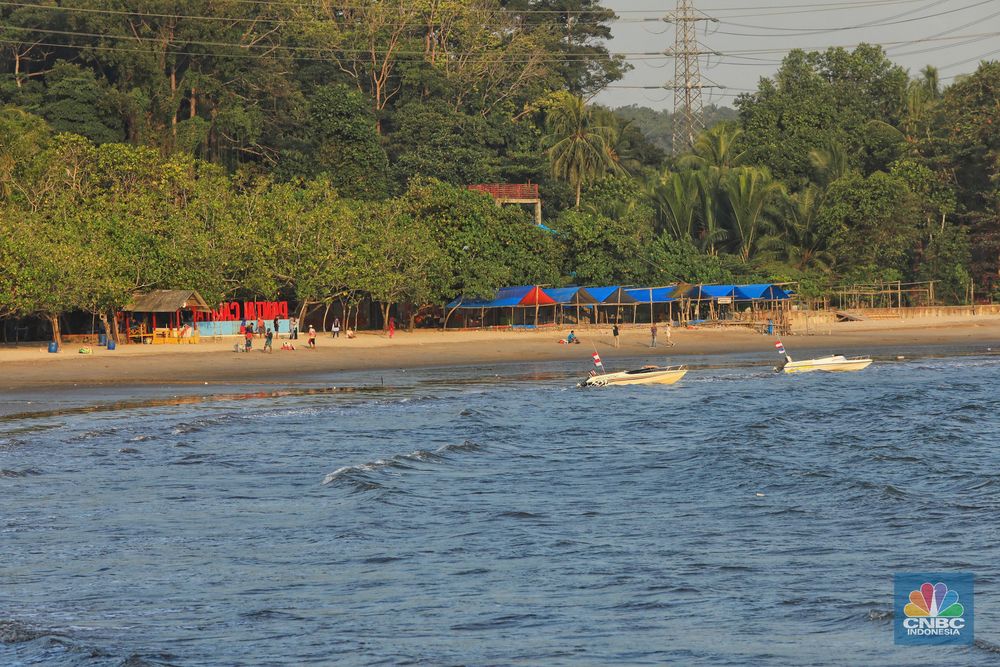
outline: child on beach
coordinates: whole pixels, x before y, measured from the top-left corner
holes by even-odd
[[[317,335],[314,326],[310,325],[308,332],[308,344],[309,348],[314,349],[316,348],[316,337]]]
[[[273,352],[272,342],[274,333],[269,327],[266,331],[264,347],[262,351],[265,352]]]
[[[245,342],[244,351],[248,352],[251,351],[253,344],[253,331],[252,327],[247,326],[245,333]]]

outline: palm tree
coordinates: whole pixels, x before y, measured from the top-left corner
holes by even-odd
[[[698,135],[691,152],[680,159],[681,164],[691,166],[695,168],[714,167],[725,169],[735,167],[741,164],[745,151],[736,151],[737,141],[744,131],[736,124],[723,122],[716,125]]]
[[[817,186],[811,186],[788,198],[784,211],[785,215],[783,227],[779,233],[768,235],[760,239],[758,246],[767,255],[783,262],[793,268],[801,270],[817,269],[826,273],[831,269],[834,261],[833,255],[825,249],[827,236],[819,227],[819,214],[822,208],[825,192]]]
[[[666,229],[677,239],[686,239],[695,240],[697,215],[699,207],[699,183],[697,174],[689,170],[678,172],[664,172],[649,192],[650,200],[656,213],[658,226],[661,230]]]
[[[782,183],[773,179],[766,168],[742,167],[727,171],[721,182],[728,217],[729,227],[733,234],[733,241],[738,245],[735,249],[744,262],[748,261],[753,253],[759,237],[767,230],[775,216],[777,205],[785,198],[785,191]]]
[[[717,245],[727,239],[729,235],[722,223],[726,216],[724,208],[721,185],[725,171],[718,167],[713,166],[696,171],[697,177],[699,204],[698,217],[700,224],[697,236],[697,245],[704,252],[710,255],[716,255],[718,250]]]
[[[815,171],[818,183],[824,187],[844,176],[850,169],[848,158],[840,144],[833,141],[827,141],[818,148],[809,151],[808,157]]]
[[[548,112],[546,119],[548,134],[544,139],[551,165],[553,175],[569,182],[576,192],[576,207],[579,208],[583,185],[593,182],[610,170],[617,171],[621,169],[612,158],[611,149],[617,140],[615,127],[603,124],[599,115],[589,108],[580,96],[563,95]]]

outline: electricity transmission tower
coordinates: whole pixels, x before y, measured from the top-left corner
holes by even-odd
[[[693,0],[677,0],[676,10],[666,16],[664,20],[675,24],[675,47],[665,53],[673,56],[675,61],[675,75],[672,85],[674,100],[673,131],[672,143],[675,154],[685,151],[692,146],[697,136],[705,127],[703,113],[702,90],[719,86],[703,84],[700,69],[700,56],[715,52],[701,50],[696,35],[697,22],[716,20],[695,11]]]

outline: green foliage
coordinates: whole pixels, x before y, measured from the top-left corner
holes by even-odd
[[[825,206],[819,216],[818,225],[829,241],[830,249],[838,259],[838,266],[861,282],[882,279],[897,279],[906,273],[909,255],[919,237],[916,224],[920,219],[919,202],[901,179],[881,172],[877,172],[868,177],[852,174],[833,183],[827,193]]]
[[[99,82],[92,71],[71,63],[58,62],[46,76],[46,90],[41,103],[34,111],[47,119],[56,132],[70,132],[84,136],[96,143],[120,141],[124,138],[123,122],[115,107],[115,97],[106,82]]]
[[[612,158],[611,149],[617,140],[617,127],[604,124],[608,119],[587,106],[583,99],[566,94],[559,94],[554,97],[546,115],[546,125],[548,133],[544,140],[552,166],[552,174],[568,182],[576,190],[576,206],[579,207],[583,187],[597,180],[609,171],[624,171]]]
[[[870,122],[875,120],[895,124],[900,120],[907,79],[906,71],[888,61],[880,47],[861,44],[852,53],[840,48],[832,48],[822,53],[793,50],[784,60],[774,80],[762,79],[756,92],[739,96],[737,101],[743,132],[741,145],[746,148],[746,163],[767,165],[776,177],[796,188],[810,178],[809,154],[812,150],[833,144],[843,145],[852,167],[860,167],[867,148],[880,153],[889,149],[885,145],[869,146]]]
[[[917,264],[915,275],[918,280],[936,280],[935,296],[948,302],[956,303],[964,301],[972,279],[969,269],[971,258],[971,246],[966,229],[954,225],[946,224],[936,231],[931,237],[920,260]]]
[[[310,178],[325,174],[330,183],[342,196],[375,199],[385,197],[388,189],[387,175],[388,161],[376,131],[376,120],[362,94],[343,85],[329,85],[316,88],[309,99],[308,119],[305,125],[305,140],[299,149],[285,153],[290,164],[283,171],[286,177],[294,175]]]

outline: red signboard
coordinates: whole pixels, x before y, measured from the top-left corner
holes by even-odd
[[[284,301],[277,302],[267,301],[247,301],[242,303],[234,301],[221,303],[217,309],[213,310],[207,318],[211,321],[231,321],[254,320],[260,319],[270,321],[276,318],[281,319],[288,319],[289,315],[288,302]]]

